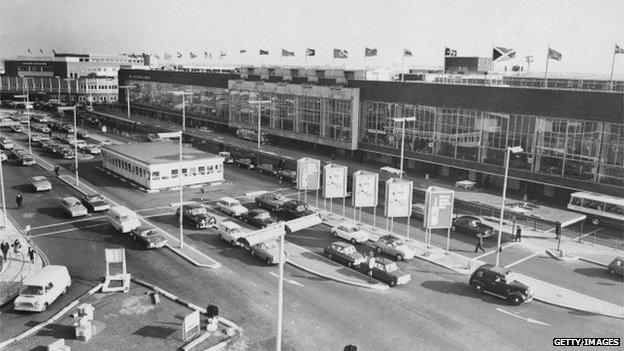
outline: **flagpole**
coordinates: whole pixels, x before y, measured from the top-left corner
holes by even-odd
[[[308,50],[306,47],[305,58],[305,66],[306,74],[307,76],[308,62]]]
[[[617,43],[614,43],[612,60],[612,64],[611,69],[609,83],[610,90],[613,90],[613,81],[614,65],[616,53],[616,49]]]
[[[283,53],[284,55],[283,51],[280,59],[280,64],[282,71],[284,67],[283,62],[283,57],[284,57]]]
[[[545,71],[544,82],[544,87],[547,88],[547,77],[548,69],[549,59],[550,55],[549,54],[550,48],[548,48],[547,53],[547,58]]]
[[[406,81],[404,79],[405,74],[404,69],[404,65],[405,53],[404,51],[402,55],[401,66],[401,78],[402,78],[401,80],[402,82]]]

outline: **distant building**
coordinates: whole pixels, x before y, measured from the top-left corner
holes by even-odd
[[[171,142],[155,142],[150,143],[111,145],[102,147],[103,164],[104,168],[148,190],[157,190],[175,187],[179,187],[179,145]],[[182,184],[186,186],[214,182],[223,180],[223,158],[218,156],[194,149],[183,145]]]
[[[493,70],[492,63],[492,58],[476,57],[445,57],[445,73],[450,74],[485,74]]]

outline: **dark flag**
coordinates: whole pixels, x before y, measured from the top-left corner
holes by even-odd
[[[448,57],[456,57],[457,55],[457,50],[451,49],[447,47],[446,49],[445,47],[445,56]]]
[[[306,56],[315,56],[315,49],[313,49],[307,48],[306,51]]]
[[[548,48],[548,58],[551,59],[558,61],[560,61],[562,57],[562,54],[557,51],[554,50],[549,47]]]
[[[57,55],[57,52],[54,50],[52,50],[53,54],[56,55]]]
[[[497,61],[499,62],[508,60],[512,59],[516,57],[516,50],[514,49],[506,48],[498,46],[493,47],[493,51],[492,55],[493,61]]]
[[[245,54],[247,52],[246,49],[240,49],[239,52],[241,54]]]
[[[282,49],[282,56],[285,57],[294,57],[295,55],[296,54],[292,51],[288,51],[284,49]]]
[[[348,57],[348,52],[347,50],[335,49],[333,51],[333,57],[336,58],[343,59],[347,59]]]
[[[403,56],[406,57],[412,57],[413,55],[411,51],[407,49],[404,49]]]
[[[184,56],[179,52],[177,52],[177,58],[181,58]]]
[[[208,52],[206,51],[204,51],[204,58],[207,59],[208,57]]]
[[[624,47],[620,47],[620,46],[616,44],[615,47],[614,54],[624,54]]]
[[[365,57],[368,57],[377,56],[377,49],[375,48],[371,49],[369,48],[365,48]]]
[[[222,51],[220,51],[219,59],[221,59],[227,55],[228,54]]]
[[[189,52],[190,54],[190,58],[193,59],[197,57],[197,55],[191,52]]]
[[[44,53],[43,49],[40,49],[41,54],[45,54]]]
[[[269,51],[267,50],[260,49],[259,51],[259,55],[269,55]]]

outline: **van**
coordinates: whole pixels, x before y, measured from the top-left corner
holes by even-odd
[[[111,225],[122,233],[128,233],[133,230],[139,227],[141,224],[136,213],[127,208],[123,206],[115,206],[109,210]]]
[[[61,295],[66,293],[71,284],[71,279],[66,267],[58,265],[49,265],[44,267],[39,271],[24,280],[19,295],[14,301],[14,309],[20,311],[35,311],[40,312],[44,311]]]

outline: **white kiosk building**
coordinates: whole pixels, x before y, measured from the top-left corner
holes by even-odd
[[[121,145],[109,145],[102,147],[103,164],[104,168],[143,187],[149,190],[156,190],[170,188],[179,186],[178,172],[179,168],[179,144],[170,142],[154,142],[150,143],[125,144]],[[182,185],[191,185],[223,181],[223,166],[224,158],[182,145]]]

